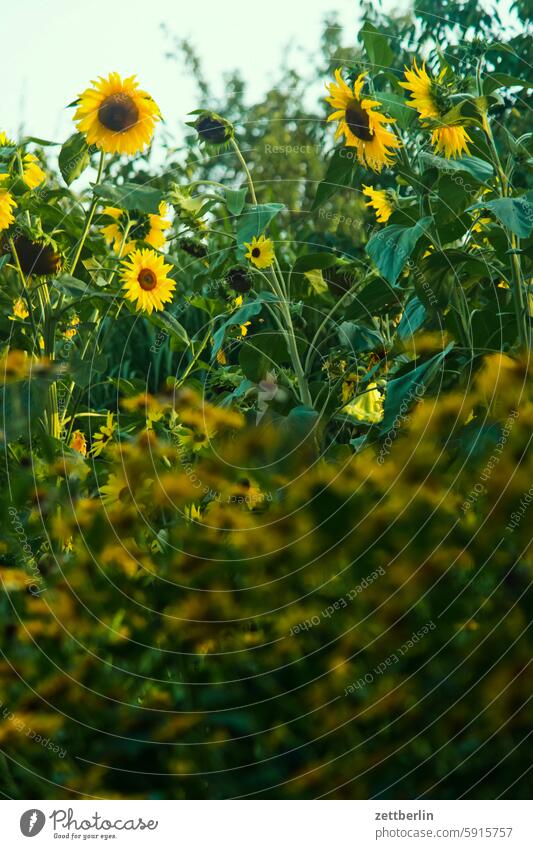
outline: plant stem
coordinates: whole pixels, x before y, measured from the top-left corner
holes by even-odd
[[[254,205],[257,205],[257,199],[253,182],[252,177],[245,160],[235,139],[231,137],[231,143],[233,147],[239,161],[242,166],[246,176],[252,201]]]
[[[80,240],[77,246],[75,254],[68,270],[71,276],[73,276],[92,222],[98,201],[97,197],[93,193],[93,197],[88,211]],[[105,155],[104,151],[101,151],[96,181],[95,186],[99,184],[103,175],[105,159]]]

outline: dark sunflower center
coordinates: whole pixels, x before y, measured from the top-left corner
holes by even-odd
[[[347,125],[353,134],[359,139],[363,141],[370,141],[372,138],[372,133],[370,129],[370,124],[368,114],[361,106],[357,100],[352,100],[346,108],[345,119]]]
[[[134,101],[129,95],[120,92],[109,96],[103,101],[99,109],[98,114],[99,120],[102,125],[113,132],[125,132],[137,123],[139,116],[139,111]]]
[[[125,487],[121,488],[118,494],[118,500],[122,502],[124,502],[128,500],[129,494],[129,489],[128,487]]]
[[[254,258],[258,258],[259,257],[261,252],[259,248],[255,247],[252,251],[252,255]]]
[[[154,272],[150,269],[142,269],[139,273],[137,278],[140,286],[143,290],[148,291],[153,290],[156,286],[157,282],[157,278]]]

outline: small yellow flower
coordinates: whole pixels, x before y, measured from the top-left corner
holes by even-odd
[[[163,257],[151,249],[135,250],[126,261],[122,262],[122,280],[124,284],[125,298],[135,304],[136,311],[145,311],[151,314],[154,310],[163,310],[165,303],[172,301],[173,293],[177,283],[166,275],[173,267],[169,264],[165,264]]]
[[[226,365],[227,363],[227,357],[225,353],[222,348],[217,351],[216,358],[217,362],[221,365]]]
[[[11,318],[12,320],[16,318],[23,320],[27,318],[29,315],[25,300],[22,298],[17,298],[13,303],[12,310],[13,310]]]
[[[258,238],[254,236],[251,243],[244,243],[248,251],[246,258],[250,260],[257,268],[266,268],[273,264],[275,257],[274,248],[272,240],[262,235]]]
[[[384,190],[377,190],[367,186],[363,186],[363,194],[370,198],[370,199],[366,206],[371,207],[375,210],[377,223],[386,223],[394,211],[394,207],[390,199],[390,196],[388,192]]]
[[[17,208],[17,205],[10,192],[5,189],[0,189],[0,231],[8,228],[14,221],[13,209]]]
[[[70,443],[70,447],[78,452],[84,456],[88,455],[87,454],[87,444],[85,436],[81,430],[75,430]]]
[[[130,488],[127,482],[123,476],[110,473],[106,484],[100,487],[100,492],[104,505],[112,506],[120,502],[123,503],[127,502],[130,497]]]
[[[251,326],[251,321],[248,321],[244,323],[240,325],[239,325],[241,333],[241,336],[244,337],[248,334],[248,327]]]
[[[160,120],[159,108],[147,92],[139,89],[135,75],[124,79],[114,71],[106,78],[101,77],[80,95],[74,119],[80,132],[85,134],[89,145],[94,144],[104,152],[133,155],[142,151],[152,140],[156,121]]]
[[[79,316],[75,315],[70,321],[69,327],[65,330],[63,334],[64,338],[68,339],[72,339],[77,333],[77,328],[80,322]]]
[[[401,146],[401,142],[387,126],[394,123],[394,119],[388,117],[379,111],[382,105],[377,99],[362,97],[362,91],[365,81],[366,72],[360,74],[351,88],[343,78],[339,67],[335,72],[335,81],[327,85],[330,96],[325,99],[335,110],[326,120],[338,122],[335,139],[344,135],[346,146],[355,148],[359,162],[377,172],[394,161],[395,150]]]
[[[40,168],[38,158],[33,154],[26,154],[23,159],[23,182],[32,190],[39,186],[46,178],[45,172]]]
[[[99,431],[94,434],[92,447],[89,453],[94,457],[99,457],[109,441],[113,438],[114,434],[118,428],[118,424],[114,420],[114,412],[107,411],[106,420],[105,425],[102,425]]]

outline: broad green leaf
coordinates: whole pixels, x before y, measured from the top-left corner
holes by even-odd
[[[499,88],[506,87],[515,87],[519,86],[523,88],[533,88],[533,83],[521,79],[505,73],[490,73],[485,79],[483,85],[483,91],[486,96]]]
[[[236,232],[236,240],[242,254],[244,251],[244,244],[251,242],[254,236],[257,237],[262,234],[275,216],[284,208],[284,204],[274,203],[269,203],[260,205],[246,205],[243,212],[238,220]]]
[[[343,321],[339,328],[338,334],[340,344],[350,350],[350,352],[359,353],[375,350],[383,345],[383,341],[380,334],[361,325],[348,321]]]
[[[317,190],[315,198],[312,205],[312,211],[316,210],[341,188],[351,185],[352,172],[357,161],[354,150],[343,146],[335,149],[329,161],[324,178],[319,184]]]
[[[366,247],[367,252],[374,262],[382,275],[389,283],[394,284],[412,253],[419,239],[431,224],[432,220],[429,216],[421,219],[412,227],[407,227],[396,225],[386,227],[371,238]]]
[[[389,36],[385,33],[378,30],[374,25],[367,21],[365,21],[359,33],[359,37],[364,44],[367,55],[371,63],[380,68],[385,69],[389,68],[393,63],[394,55],[389,45]]]
[[[90,163],[90,158],[85,136],[80,133],[73,133],[62,146],[59,153],[58,162],[61,173],[66,184],[69,185],[83,173]]]
[[[248,189],[246,187],[235,190],[231,189],[225,189],[226,201],[226,205],[229,212],[233,215],[238,215],[242,212],[244,205],[246,196]]]
[[[491,163],[477,157],[473,156],[458,157],[457,159],[450,159],[425,152],[420,154],[419,159],[424,170],[434,167],[446,173],[453,174],[460,172],[466,172],[479,182],[485,182],[492,178],[494,172]]]
[[[317,253],[319,252],[305,255],[297,258],[292,269],[292,273],[303,273],[314,270],[321,270],[333,266],[337,261],[337,259],[333,253]]]
[[[119,186],[107,183],[104,183],[94,187],[94,194],[103,201],[119,208],[130,211],[137,211],[149,214],[157,214],[159,211],[159,206],[164,197],[163,192],[152,187],[133,183],[125,183]]]
[[[371,282],[354,297],[354,299],[344,311],[344,319],[356,320],[386,313],[398,313],[402,307],[403,295],[401,290],[392,288],[383,278],[377,278]]]
[[[242,340],[239,355],[239,361],[245,377],[257,383],[264,378],[267,372],[277,368],[281,365],[289,363],[289,357],[285,340],[278,331],[256,334],[251,337],[247,336]]]
[[[33,136],[26,136],[21,139],[20,145],[25,145],[31,143],[44,147],[47,146],[57,146],[61,144],[60,142],[55,142],[37,137]]]
[[[405,130],[409,128],[413,122],[417,114],[415,109],[407,105],[404,97],[400,94],[388,92],[376,92],[376,98],[383,104],[384,110],[390,117],[395,119],[399,127]]]
[[[533,228],[533,203],[524,197],[516,198],[500,198],[490,201],[480,202],[470,207],[468,211],[480,209],[487,209],[492,212],[502,225],[514,233],[521,238],[528,238]]]
[[[169,312],[165,310],[151,314],[149,321],[162,329],[173,339],[179,342],[184,349],[191,344],[189,336],[186,330],[180,322]]]
[[[407,302],[397,329],[397,335],[400,340],[409,339],[422,325],[426,318],[426,308],[416,295]]]
[[[446,356],[453,346],[451,342],[447,347],[419,366],[398,377],[388,381],[384,406],[384,415],[380,425],[380,432],[384,434],[389,432],[392,428],[404,426],[410,409],[416,401],[422,399],[429,385],[439,370]]]
[[[220,349],[224,341],[226,331],[231,326],[243,324],[251,318],[261,312],[263,304],[260,300],[255,300],[243,306],[234,313],[215,331],[213,335],[212,358],[214,358]]]

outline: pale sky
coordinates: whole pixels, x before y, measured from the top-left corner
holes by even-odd
[[[308,51],[319,49],[322,20],[334,8],[349,34],[356,35],[360,18],[360,5],[356,0],[210,0],[37,0],[6,3],[2,9],[2,80],[0,129],[17,138],[22,127],[25,134],[62,142],[72,131],[72,111],[64,108],[95,78],[115,70],[124,75],[136,73],[141,84],[159,104],[169,128],[177,130],[189,111],[199,107],[192,81],[175,63],[164,58],[171,45],[159,26],[163,21],[174,34],[191,39],[202,59],[206,76],[220,92],[223,73],[238,67],[250,84],[250,96],[259,95],[266,89],[289,44],[294,43],[295,62],[301,66],[305,58],[296,51],[296,44]]]

